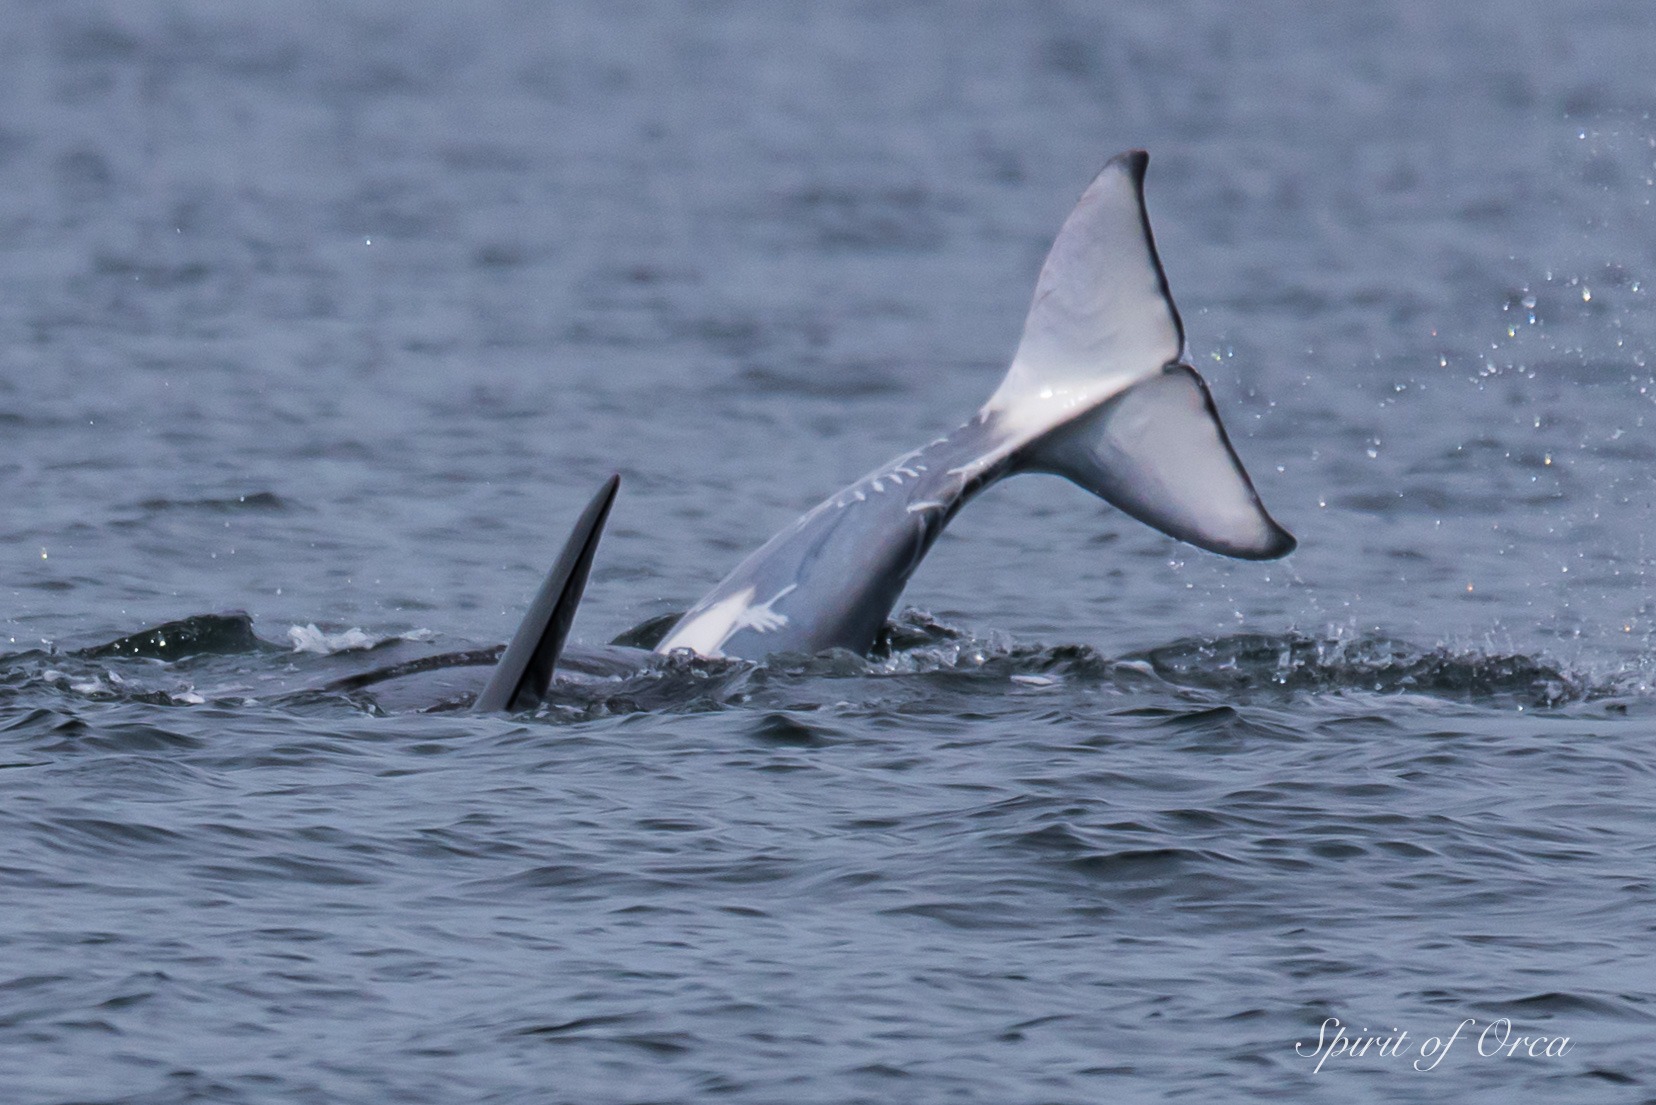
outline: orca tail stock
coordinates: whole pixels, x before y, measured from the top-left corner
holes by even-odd
[[[1032,471],[1059,474],[1137,519],[1179,540],[1231,557],[1262,560],[1287,556],[1297,543],[1267,512],[1223,427],[1204,380],[1189,363],[1183,326],[1159,258],[1142,196],[1148,154],[1133,149],[1110,160],[1086,190],[1055,240],[1041,271],[1019,345],[1005,378],[979,414],[995,445],[983,463],[1005,462],[1001,475]]]

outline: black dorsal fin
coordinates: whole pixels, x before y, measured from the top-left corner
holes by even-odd
[[[561,553],[473,707],[474,712],[508,712],[531,708],[543,699],[570,630],[594,558],[595,550],[620,483],[618,474],[608,478],[582,512]]]

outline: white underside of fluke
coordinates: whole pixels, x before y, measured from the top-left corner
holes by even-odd
[[[1183,357],[1183,329],[1168,292],[1142,203],[1141,186],[1147,156],[1137,151],[1113,158],[1089,186],[1066,221],[1042,267],[1018,348],[1005,378],[982,410],[1004,428],[1012,449],[1090,409]]]

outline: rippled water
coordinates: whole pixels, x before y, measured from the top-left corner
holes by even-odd
[[[1364,1100],[1644,1101],[1656,1094],[1651,593],[1644,537],[1652,528],[1656,39],[1640,3],[1448,5],[884,3],[244,4],[5,1],[0,68],[0,1073],[8,1103]],[[969,415],[999,378],[1050,235],[1104,157],[1134,144],[1150,148],[1149,205],[1194,356],[1267,503],[1302,544],[1281,564],[1233,563],[1176,545],[1054,479],[1014,479],[968,509],[916,577],[887,651],[748,664],[678,663],[576,687],[531,718],[420,714],[314,688],[366,668],[505,640],[585,497],[610,470],[625,480],[575,634],[592,646],[694,601],[746,551],[833,489]],[[1384,1049],[1327,1056],[1332,1022]]]

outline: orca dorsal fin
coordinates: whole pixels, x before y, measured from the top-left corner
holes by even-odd
[[[568,636],[585,587],[599,539],[618,489],[620,475],[612,475],[606,480],[583,511],[555,563],[473,707],[474,712],[509,712],[533,707],[543,699]]]

